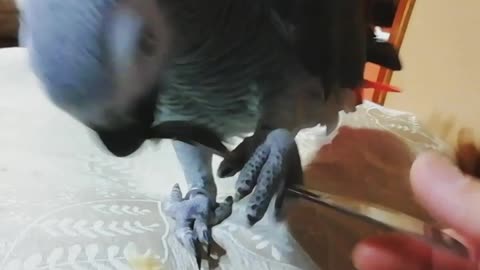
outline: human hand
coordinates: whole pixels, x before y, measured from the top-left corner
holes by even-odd
[[[357,269],[362,270],[480,270],[480,181],[462,173],[457,167],[441,156],[431,153],[420,155],[413,164],[410,178],[413,191],[417,200],[432,216],[452,229],[449,234],[460,241],[469,249],[472,261],[467,261],[440,249],[434,249],[425,242],[401,234],[390,234],[371,237],[359,243],[353,251],[353,261]]]

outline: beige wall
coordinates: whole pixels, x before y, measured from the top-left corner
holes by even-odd
[[[416,2],[400,54],[403,60],[404,70],[394,74],[392,83],[402,88],[405,93],[388,95],[386,106],[417,113],[420,119],[432,126],[434,130],[439,131],[439,122],[443,127],[448,120],[453,120],[452,136],[448,139],[454,141],[454,136],[460,127],[470,127],[475,128],[476,135],[480,140],[480,0],[463,0],[459,1],[445,0],[416,0]],[[431,117],[436,113],[442,113],[442,115]]]

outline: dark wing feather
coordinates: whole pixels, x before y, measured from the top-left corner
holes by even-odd
[[[362,84],[363,80],[364,67],[366,62],[366,36],[365,31],[368,27],[362,2],[357,0],[272,0],[273,8],[281,19],[293,29],[290,34],[299,60],[311,74],[322,79],[325,85],[326,96],[333,87],[357,88]]]
[[[375,34],[370,26],[367,30],[367,61],[381,66],[389,69],[398,71],[402,69],[402,65],[397,51],[391,43],[380,41],[377,40]]]
[[[222,142],[222,138],[217,134],[211,130],[203,126],[183,121],[169,121],[153,126],[147,139],[172,139],[184,142],[189,144],[203,146],[211,150],[215,153],[221,156],[225,156],[229,151]]]
[[[360,87],[363,82],[364,70],[366,62],[371,62],[393,70],[401,70],[402,66],[397,51],[391,43],[377,41],[370,25],[392,25],[395,12],[398,2],[393,0],[270,0],[273,9],[284,23],[292,28],[289,39],[293,41],[294,47],[300,61],[309,72],[323,80],[328,95],[328,91],[337,86],[354,89]],[[390,11],[384,16],[378,13],[386,10]]]
[[[377,26],[386,27],[391,27],[393,24],[399,2],[398,0],[363,0],[366,4],[367,10],[367,16],[370,23]]]

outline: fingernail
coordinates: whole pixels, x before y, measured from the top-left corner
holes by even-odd
[[[411,172],[411,176],[413,181],[430,181],[438,184],[442,184],[441,182],[448,184],[449,183],[454,183],[463,182],[467,179],[463,174],[450,160],[443,156],[439,154],[431,153],[427,153],[419,156],[415,161],[412,167]]]
[[[352,263],[355,269],[359,270],[370,269],[386,269],[393,270],[402,269],[414,270],[425,269],[424,264],[417,257],[412,255],[405,251],[408,247],[400,246],[390,246],[372,241],[368,240],[365,242],[358,243],[354,248],[351,256],[352,258]]]
[[[361,265],[361,258],[363,250],[362,248],[363,248],[361,243],[358,243],[354,248],[351,254],[351,260],[353,265],[355,269],[360,270],[362,270]],[[359,260],[360,258],[360,262]]]
[[[201,268],[202,263],[202,259],[201,255],[196,255],[196,260],[198,269],[200,270]]]
[[[230,167],[222,167],[224,168],[220,168],[218,172],[218,176],[221,178],[228,177],[226,176],[230,175],[233,169]]]
[[[195,246],[196,247],[195,243],[193,239],[190,239],[187,243],[185,247],[191,254],[196,254],[196,250]]]
[[[368,244],[361,242],[356,244],[351,254],[351,260],[353,265],[356,270],[359,270],[368,269],[368,262],[366,266],[366,261],[370,261],[373,258],[377,257],[378,253],[377,251],[376,253],[374,247]]]
[[[203,234],[203,240],[202,242],[207,245],[211,242],[211,233],[210,235],[209,231],[204,231]]]
[[[252,226],[256,224],[259,220],[259,219],[251,215],[247,215],[247,218],[249,222],[249,225]]]
[[[248,193],[240,191],[241,190],[237,190],[237,191],[234,196],[234,201],[237,202],[238,202],[244,198]]]

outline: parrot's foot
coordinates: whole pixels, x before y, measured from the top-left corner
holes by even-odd
[[[288,176],[291,175],[289,171],[292,167],[290,163],[299,162],[298,158],[298,151],[295,143],[295,139],[289,131],[281,129],[277,129],[269,133],[264,142],[259,146],[256,149],[241,171],[238,179],[236,183],[236,199],[241,199],[253,192],[247,207],[247,217],[251,225],[253,225],[263,218],[275,193],[277,193],[278,197],[275,205],[276,209],[280,208],[285,190],[285,186]]]
[[[173,188],[169,199],[166,204],[165,210],[167,215],[175,220],[176,224],[175,229],[175,236],[186,249],[192,254],[196,256],[198,263],[201,258],[199,257],[201,251],[199,248],[200,244],[206,245],[208,251],[212,241],[211,232],[211,227],[220,223],[231,215],[233,202],[232,197],[227,197],[223,203],[212,202],[211,197],[208,192],[202,189],[191,189],[184,198],[178,183]]]

